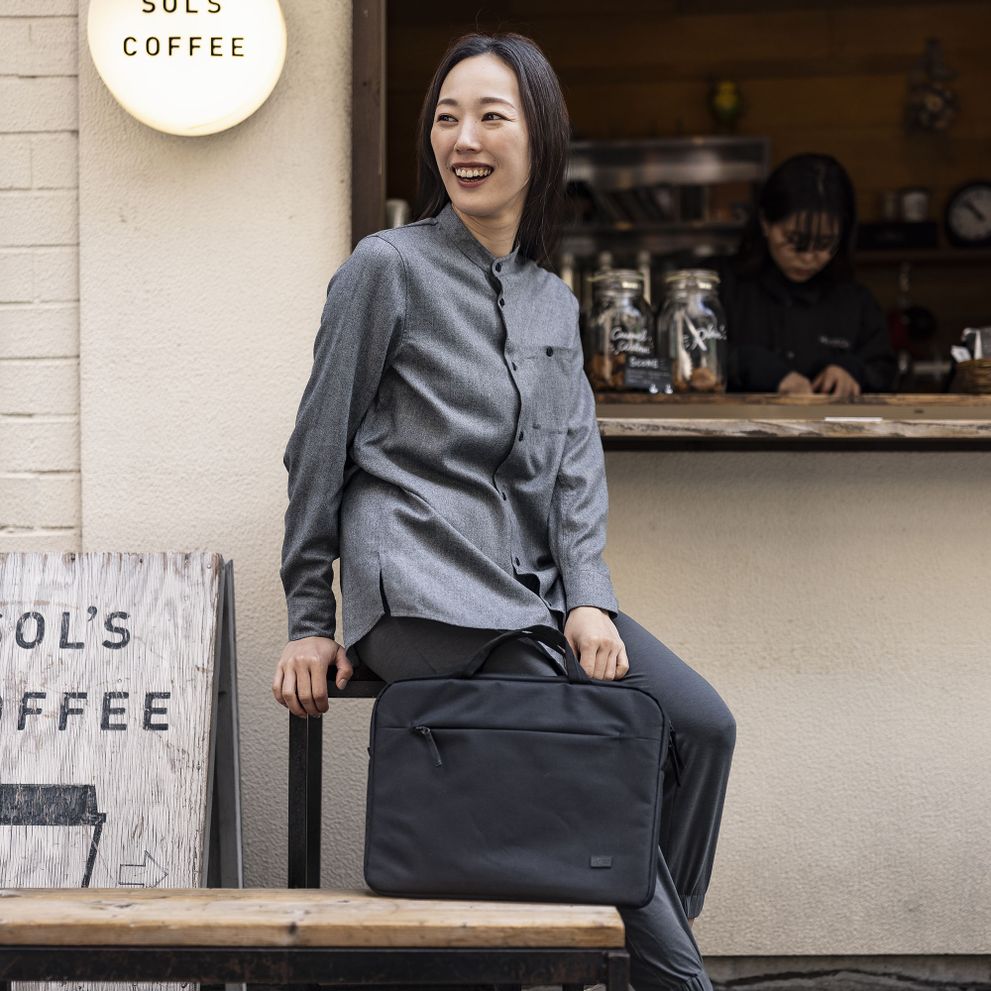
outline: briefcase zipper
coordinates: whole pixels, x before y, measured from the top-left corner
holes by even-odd
[[[442,767],[443,763],[436,739],[431,728],[424,725],[418,724],[410,727],[411,731],[422,737],[430,746],[432,754],[432,762],[435,767]],[[682,760],[678,751],[673,728],[668,733],[673,768],[676,781],[680,786],[681,780]],[[543,732],[516,728],[512,729],[491,727],[473,727],[472,729],[481,732],[512,732],[516,733],[533,732]],[[463,729],[466,727],[451,727],[445,726],[444,729]],[[598,734],[577,734],[572,735],[593,736]],[[562,735],[571,735],[573,734],[558,734]]]
[[[430,728],[423,725],[416,725],[412,727],[413,732],[419,734],[430,745],[433,755],[433,762],[434,766],[439,767],[443,765],[440,753],[435,739]]]

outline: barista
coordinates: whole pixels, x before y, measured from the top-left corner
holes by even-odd
[[[727,318],[729,349],[729,390],[797,394],[823,393],[847,399],[865,392],[890,391],[895,377],[896,364],[883,313],[869,290],[854,281],[851,254],[856,217],[854,192],[848,175],[836,160],[827,155],[805,154],[786,159],[769,177],[761,193],[758,212],[745,231],[736,257],[722,267],[720,293]]]

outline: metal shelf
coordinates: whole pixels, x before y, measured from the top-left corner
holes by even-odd
[[[651,230],[643,227],[614,228],[599,226],[587,228],[569,227],[562,232],[560,251],[569,252],[578,257],[590,257],[603,250],[624,253],[634,253],[645,249],[653,255],[665,255],[693,252],[700,248],[709,249],[699,254],[720,254],[735,250],[742,229],[742,225],[712,224],[661,225]]]
[[[770,157],[770,142],[765,137],[697,136],[695,137],[621,141],[576,141],[571,143],[567,175],[568,181],[584,180],[600,188],[629,188],[634,186],[666,183],[677,185],[703,185],[745,181],[760,182],[767,174]]]
[[[703,250],[705,254],[720,253],[734,249],[744,224],[742,219],[752,208],[757,185],[766,177],[770,155],[769,140],[761,137],[701,136],[680,138],[615,141],[577,141],[571,143],[567,179],[575,218],[584,217],[588,221],[568,224],[562,233],[562,250],[586,259],[605,249],[627,253],[646,250],[655,255],[668,255]]]

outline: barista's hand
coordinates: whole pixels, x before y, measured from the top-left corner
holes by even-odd
[[[296,716],[318,716],[329,708],[327,683],[327,674],[330,667],[336,665],[336,685],[342,690],[353,675],[353,669],[343,647],[330,638],[312,636],[288,642],[282,653],[276,668],[272,689],[276,701],[287,708]]]
[[[811,394],[813,391],[813,385],[806,377],[795,371],[790,372],[779,382],[777,390],[779,394]]]
[[[861,395],[861,387],[854,377],[839,365],[827,365],[816,377],[812,383],[812,387],[815,392],[832,394],[842,398],[849,398]]]
[[[580,606],[570,610],[565,624],[564,635],[572,647],[583,669],[590,677],[602,680],[619,680],[630,670],[625,647],[614,624],[608,614],[598,607]]]

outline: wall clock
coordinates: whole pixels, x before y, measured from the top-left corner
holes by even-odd
[[[957,247],[985,248],[991,246],[991,180],[974,180],[959,187],[951,194],[947,202],[944,219],[945,230],[948,242]]]

